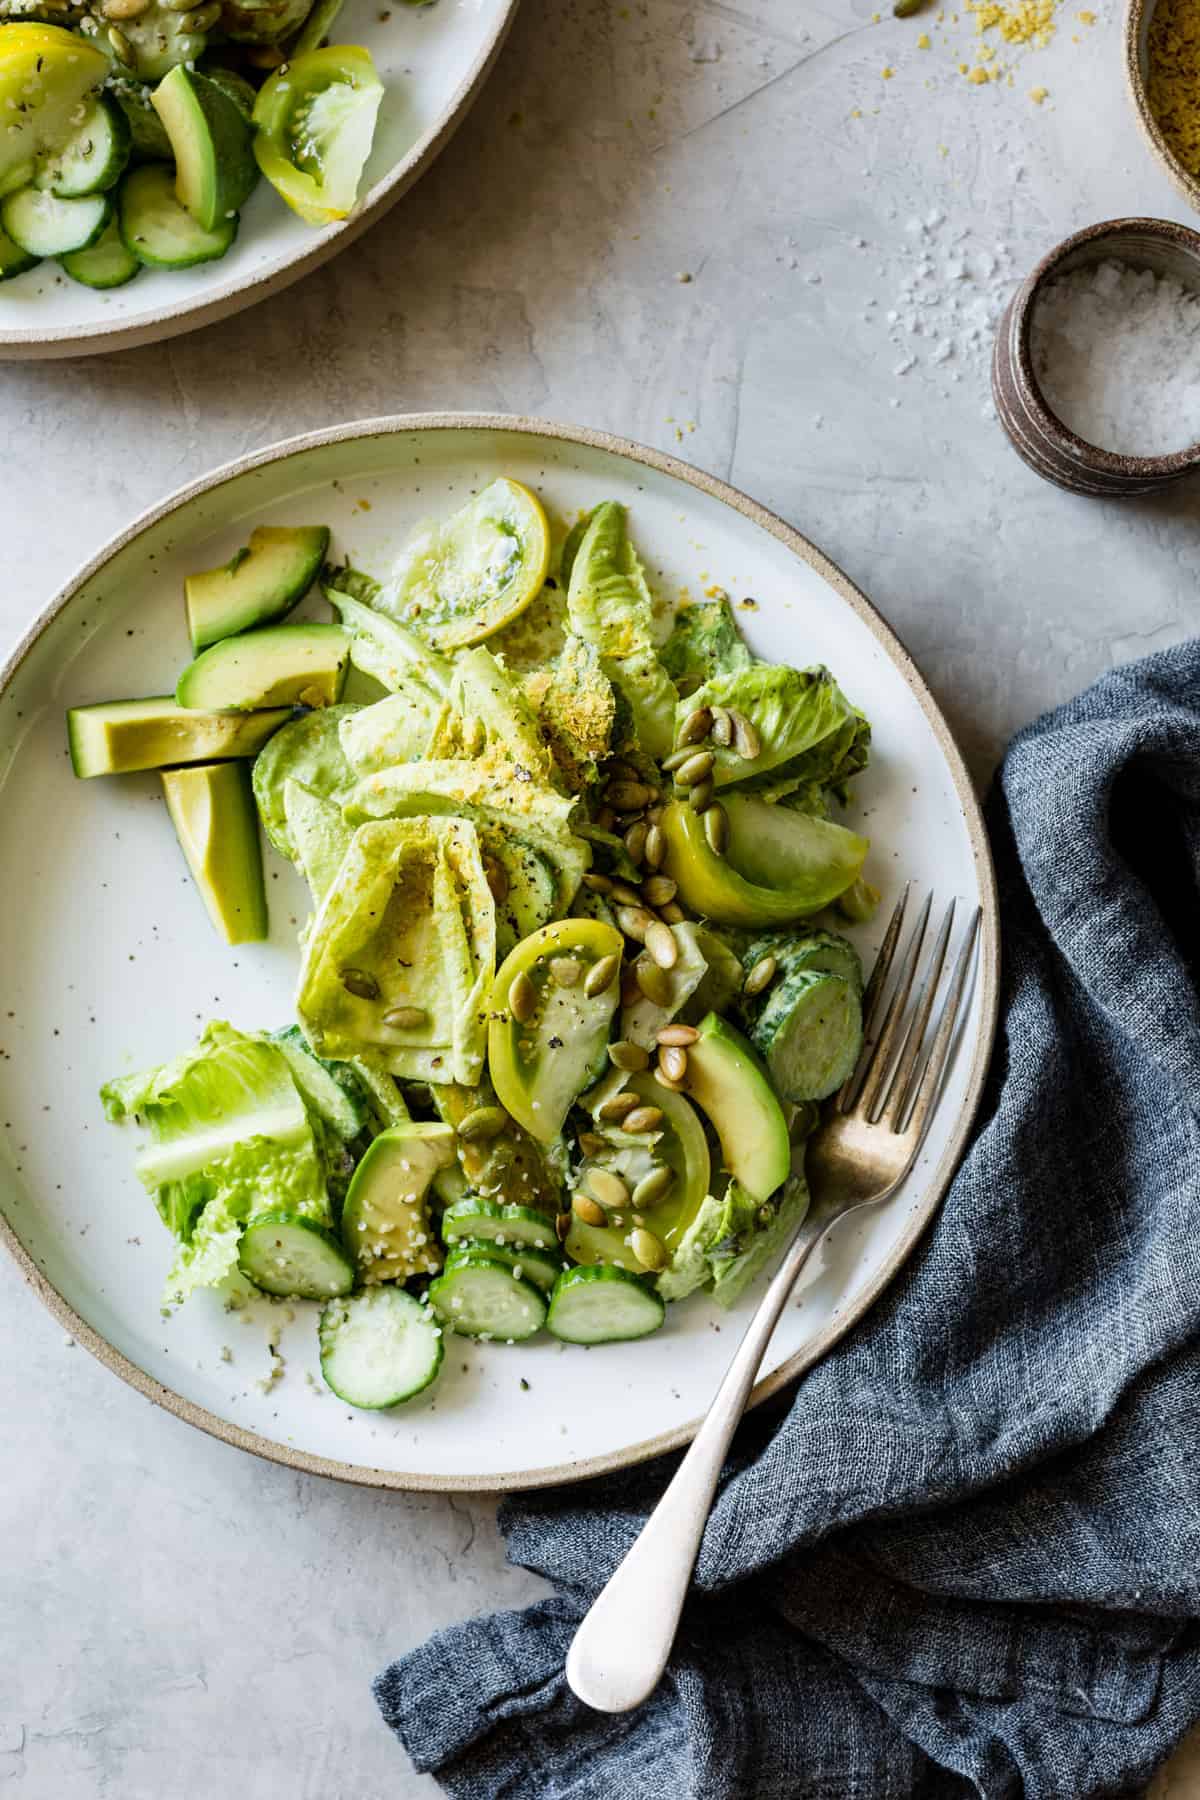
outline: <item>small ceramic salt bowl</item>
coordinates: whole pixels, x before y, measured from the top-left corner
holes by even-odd
[[[1130,0],[1125,24],[1125,65],[1128,88],[1140,129],[1155,156],[1173,182],[1195,209],[1200,210],[1200,181],[1179,162],[1153,114],[1148,98],[1149,34],[1159,0]]]
[[[1200,233],[1167,220],[1128,218],[1094,224],[1066,239],[1042,259],[1014,294],[999,325],[992,360],[992,390],[999,417],[1017,453],[1040,475],[1066,489],[1087,495],[1119,497],[1153,492],[1200,467],[1200,442],[1166,455],[1127,456],[1089,444],[1066,427],[1045,402],[1034,372],[1031,347],[1031,323],[1040,294],[1051,281],[1072,271],[1111,260],[1173,278],[1200,292]]]

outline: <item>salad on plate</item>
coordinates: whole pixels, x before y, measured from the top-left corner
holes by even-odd
[[[544,1331],[581,1346],[643,1337],[697,1290],[731,1305],[785,1244],[808,1208],[804,1150],[821,1102],[848,1079],[862,1047],[862,966],[839,926],[870,916],[878,897],[862,875],[868,841],[840,820],[869,752],[870,727],[824,666],[797,670],[755,657],[723,592],[674,608],[651,590],[623,505],[605,501],[565,529],[527,487],[501,477],[451,517],[430,521],[380,575],[329,561],[329,531],[317,525],[259,526],[229,563],[188,577],[184,603],[194,654],[170,695],[73,707],[67,735],[77,777],[160,769],[166,808],[215,929],[232,945],[266,937],[268,925],[260,834],[307,879],[313,908],[300,933],[294,1019],[244,1029],[216,1020],[176,1060],[103,1087],[106,1117],[144,1128],[136,1170],[177,1244],[164,1303],[216,1286],[319,1302],[320,1367],[329,1386],[352,1406],[386,1408],[419,1394],[438,1374],[446,1331],[511,1346]],[[315,582],[334,618],[291,617]]]

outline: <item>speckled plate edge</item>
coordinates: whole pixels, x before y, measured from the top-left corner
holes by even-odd
[[[200,300],[159,307],[153,317],[124,327],[100,324],[84,329],[0,331],[0,362],[46,360],[98,354],[143,347],[225,319],[280,292],[339,253],[375,223],[410,189],[446,146],[466,116],[504,46],[520,0],[507,0],[504,12],[450,100],[441,118],[368,193],[360,210],[320,235],[312,249],[299,255],[290,252],[210,301]]]
[[[733,487],[664,453],[609,434],[521,416],[439,413],[393,416],[361,421],[291,438],[223,466],[179,490],[148,511],[113,539],[65,585],[28,629],[0,670],[0,699],[39,637],[112,557],[180,506],[254,469],[330,444],[416,432],[489,430],[552,440],[603,451],[674,477],[731,508],[774,537],[817,572],[873,634],[919,704],[948,765],[971,846],[982,910],[979,976],[980,1026],[973,1049],[962,1111],[952,1137],[930,1177],[926,1196],[873,1280],[834,1321],[753,1388],[750,1406],[766,1400],[813,1365],[864,1315],[902,1267],[933,1218],[952,1178],[979,1104],[996,1029],[999,982],[999,922],[993,865],[979,805],[950,729],[908,651],[864,595],[816,547],[792,527]],[[0,1240],[14,1257],[28,1284],[59,1322],[108,1369],[179,1418],[225,1442],[288,1467],[361,1485],[408,1491],[502,1492],[564,1484],[619,1470],[688,1444],[700,1426],[700,1418],[610,1454],[494,1478],[387,1471],[298,1451],[223,1420],[162,1385],[119,1352],[78,1315],[37,1268],[0,1211]]]

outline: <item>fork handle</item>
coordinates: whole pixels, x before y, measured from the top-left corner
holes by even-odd
[[[831,1222],[828,1218],[803,1223],[755,1312],[696,1437],[642,1531],[587,1613],[572,1642],[566,1665],[567,1682],[578,1697],[597,1710],[616,1714],[637,1708],[653,1693],[667,1664],[716,1487],[731,1439],[744,1411],[768,1343],[798,1277]]]

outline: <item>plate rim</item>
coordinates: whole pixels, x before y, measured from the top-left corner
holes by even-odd
[[[992,858],[980,804],[948,723],[904,643],[867,598],[830,559],[794,527],[728,483],[665,452],[607,432],[526,415],[434,412],[380,416],[299,434],[223,464],[170,493],[116,534],[70,578],[32,621],[0,668],[1,699],[40,637],[112,558],[182,506],[258,468],[338,443],[434,431],[503,432],[603,451],[678,479],[731,508],[768,533],[816,571],[872,632],[916,699],[944,755],[967,831],[979,885],[981,911],[979,981],[981,1028],[973,1051],[963,1108],[949,1141],[930,1178],[927,1193],[871,1282],[817,1334],[753,1387],[747,1408],[761,1404],[820,1360],[869,1310],[906,1263],[938,1211],[958,1165],[979,1107],[997,1030],[1000,956],[998,899]],[[325,1457],[284,1444],[224,1419],[162,1384],[112,1345],[74,1309],[33,1262],[0,1207],[0,1242],[13,1257],[26,1281],[57,1321],[110,1372],[181,1420],[226,1443],[286,1467],[362,1486],[410,1492],[504,1493],[564,1485],[628,1468],[689,1444],[702,1424],[702,1415],[624,1448],[577,1461],[497,1475],[452,1475],[382,1469]]]
[[[0,361],[51,360],[144,347],[226,319],[280,292],[331,259],[382,218],[425,173],[465,120],[502,50],[515,19],[520,0],[501,0],[502,13],[438,118],[402,159],[369,190],[360,209],[316,235],[311,248],[297,255],[286,255],[210,300],[199,299],[158,309],[152,318],[114,327],[100,323],[84,328],[0,330]]]

